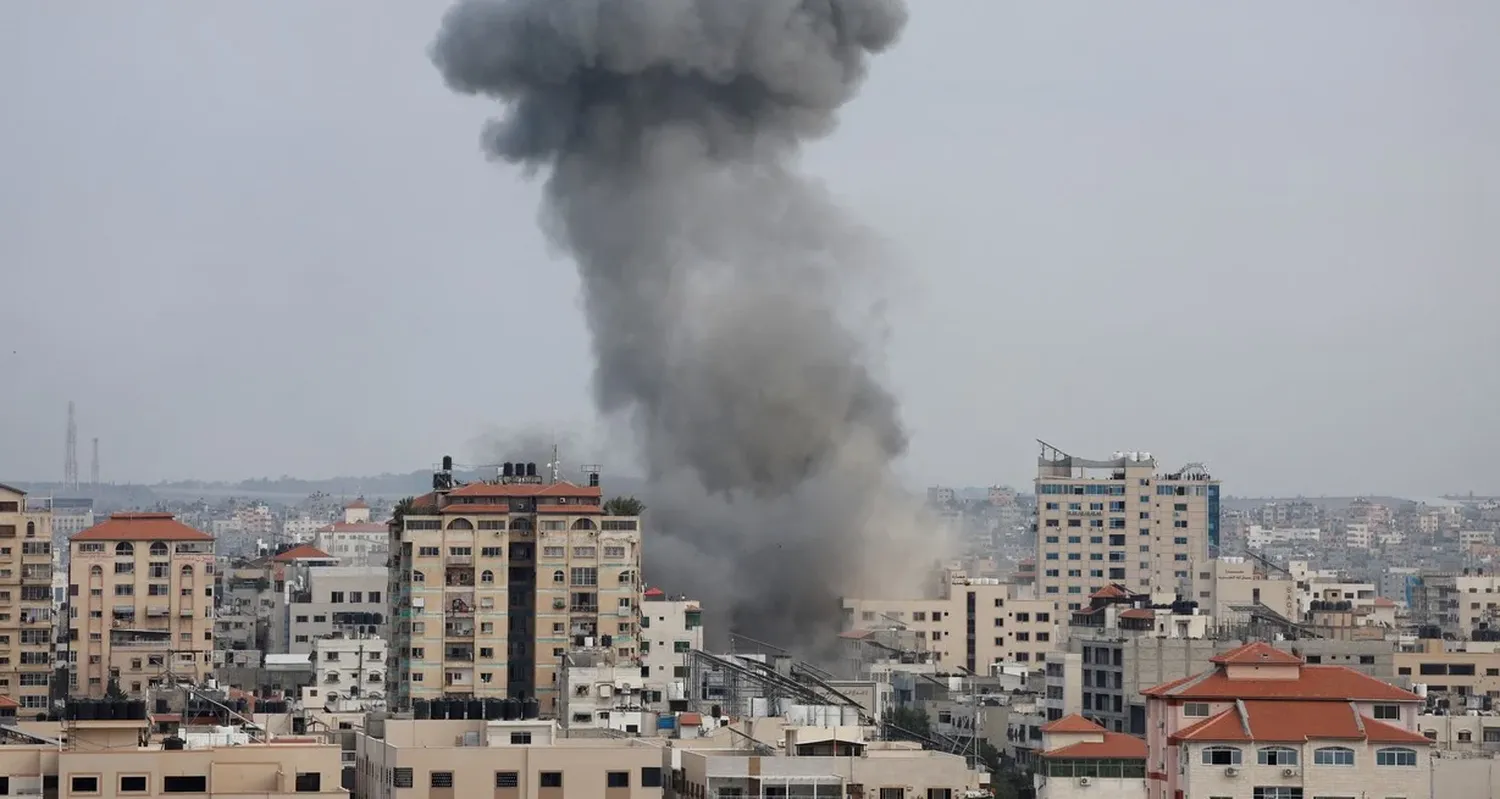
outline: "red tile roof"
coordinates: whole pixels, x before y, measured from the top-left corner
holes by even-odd
[[[1274,701],[1243,701],[1212,717],[1181,730],[1171,737],[1173,741],[1222,742],[1266,742],[1289,743],[1313,740],[1363,740],[1373,743],[1432,744],[1425,736],[1359,714],[1353,703]]]
[[[127,512],[111,514],[105,521],[73,535],[71,541],[213,541],[213,536],[176,521],[172,513]]]
[[[444,514],[473,514],[477,515],[498,514],[508,514],[513,512],[508,504],[484,503],[454,503],[448,505],[437,512]]]
[[[683,712],[678,715],[678,720],[681,725],[686,726],[698,726],[702,724],[702,715],[698,713]]]
[[[1146,760],[1148,751],[1147,743],[1144,739],[1120,733],[1102,732],[1103,741],[1084,741],[1075,743],[1042,753],[1042,758],[1137,760]]]
[[[657,597],[664,596],[665,592],[659,588],[651,587],[646,590],[643,595],[645,597]]]
[[[1256,665],[1297,665],[1303,663],[1303,659],[1293,654],[1275,648],[1263,642],[1253,642],[1219,654],[1209,659],[1212,664],[1241,666]]]
[[[1106,598],[1128,598],[1130,594],[1117,584],[1111,584],[1105,586],[1092,594],[1089,599]]]
[[[1075,713],[1049,723],[1041,728],[1043,733],[1105,733],[1105,728],[1087,719],[1080,714]]]
[[[345,505],[345,509],[369,509],[369,505],[361,497],[354,500]]]
[[[285,563],[300,560],[335,560],[334,557],[314,547],[305,544],[293,548],[273,557],[271,561]]]
[[[1317,665],[1300,665],[1298,679],[1261,679],[1249,678],[1229,679],[1223,668],[1166,683],[1141,691],[1144,696],[1183,700],[1234,699],[1275,699],[1317,701],[1365,701],[1418,702],[1422,700],[1416,695],[1343,666]]]
[[[7,709],[20,707],[19,703],[8,696],[0,695],[0,708],[5,708]]]
[[[454,489],[449,495],[455,497],[474,497],[497,498],[524,497],[567,497],[571,498],[602,497],[602,489],[597,486],[584,487],[565,481],[552,484],[512,483],[497,483],[481,482],[473,483]]]
[[[1119,613],[1119,618],[1124,619],[1155,619],[1155,614],[1153,610],[1142,608],[1132,608]]]
[[[1397,607],[1397,603],[1394,601],[1385,597],[1376,597],[1373,602],[1374,606],[1377,607],[1384,608]]]

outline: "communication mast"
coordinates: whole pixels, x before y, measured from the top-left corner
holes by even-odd
[[[66,490],[74,492],[78,491],[78,483],[79,479],[77,457],[77,434],[75,418],[75,403],[69,400],[67,413],[66,446],[64,484]]]
[[[91,463],[90,482],[92,486],[97,487],[100,482],[99,441],[97,436],[92,439],[92,458]]]

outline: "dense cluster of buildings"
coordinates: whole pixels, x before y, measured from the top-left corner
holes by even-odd
[[[810,663],[771,647],[710,651],[699,602],[646,584],[640,505],[606,498],[597,472],[580,485],[510,463],[489,479],[460,482],[445,462],[427,493],[389,506],[356,498],[327,511],[278,512],[261,503],[234,503],[223,515],[130,511],[98,516],[87,502],[36,498],[0,485],[0,767],[0,794],[333,793],[378,797],[494,790],[496,797],[979,797],[1001,789],[1044,797],[1284,799],[1499,797],[1500,579],[1491,569],[1500,510],[1483,499],[1415,507],[1376,501],[1232,503],[1201,463],[1164,472],[1147,452],[1084,460],[1043,445],[1034,491],[930,489],[933,523],[953,526],[967,553],[935,567],[919,596],[845,597],[835,656]],[[1395,568],[1374,569],[1363,558],[1416,552]]]

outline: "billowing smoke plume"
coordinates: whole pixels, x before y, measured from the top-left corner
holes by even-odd
[[[892,575],[911,574],[941,552],[912,533],[917,527],[890,477],[890,464],[907,446],[896,403],[872,371],[878,360],[865,343],[873,338],[857,302],[874,282],[879,248],[795,168],[800,144],[833,131],[837,111],[857,92],[869,56],[892,45],[907,19],[900,0],[471,0],[455,5],[442,26],[433,57],[451,89],[499,98],[506,111],[482,132],[487,154],[547,175],[544,226],[577,260],[597,362],[595,389],[600,410],[632,419],[649,479],[647,578],[698,595],[739,633],[800,647],[827,635],[838,619],[837,595],[886,588]]]

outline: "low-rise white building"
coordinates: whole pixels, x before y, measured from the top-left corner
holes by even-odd
[[[643,664],[649,671],[650,680],[662,687],[667,699],[682,699],[686,697],[687,660],[689,651],[702,651],[704,644],[704,631],[702,623],[702,610],[698,601],[681,596],[669,596],[658,588],[648,588],[643,594],[640,616]]]
[[[618,658],[611,648],[574,649],[563,657],[561,676],[564,690],[560,691],[558,710],[559,723],[571,733],[578,730],[606,729],[629,734],[651,735],[656,733],[658,710],[665,707],[662,682],[651,682],[647,667],[639,660]]]
[[[308,709],[344,711],[361,708],[376,709],[384,706],[386,691],[386,671],[387,641],[373,635],[346,637],[339,634],[313,640],[310,657],[313,669],[314,683],[302,690],[303,706]]]

